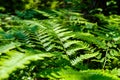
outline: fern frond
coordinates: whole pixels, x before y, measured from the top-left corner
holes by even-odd
[[[49,51],[47,49],[51,50],[56,47],[58,50],[58,48],[60,49],[69,56],[76,55],[77,53],[77,51],[82,50],[88,50],[89,46],[88,44],[78,40],[75,40],[74,35],[72,31],[70,31],[62,26],[61,26],[56,23],[51,21],[52,22],[47,22],[47,25],[51,27],[48,29],[50,30],[46,29],[40,31],[39,39],[45,49],[45,50]],[[73,40],[70,40],[70,38],[73,38]],[[91,59],[91,57],[89,54],[88,57],[89,55]],[[78,60],[77,64],[79,62]],[[94,55],[93,57],[95,57]]]
[[[12,49],[13,49],[20,46],[21,44],[18,42],[11,42],[11,43],[3,45],[0,46],[0,54],[5,53],[11,50]]]
[[[100,53],[98,52],[90,54],[79,55],[81,56],[79,57],[78,57],[71,61],[72,65],[75,65],[80,62],[86,59],[93,58],[91,57],[95,57]]]
[[[69,43],[67,42],[64,43],[64,45],[67,45],[68,48],[67,49],[66,52],[69,55],[71,56],[72,55],[76,54],[77,51],[79,51],[79,50],[88,50],[89,46],[88,44],[81,41],[70,41]],[[71,43],[70,42],[71,42]],[[66,47],[66,46],[65,47]]]
[[[120,55],[119,51],[112,49],[110,51],[111,58],[112,57],[120,56]]]
[[[120,80],[120,78],[119,78],[116,76],[105,71],[97,70],[84,70],[79,72],[84,75],[85,79],[85,80],[89,79],[87,80],[97,80],[95,79],[100,80]],[[86,75],[87,75],[87,76],[86,77]]]
[[[7,52],[7,56],[5,56],[1,57],[0,64],[0,80],[6,78],[8,78],[10,73],[11,73],[19,68],[25,68],[26,66],[26,64],[30,64],[31,61],[42,60],[44,60],[45,57],[52,57],[53,55],[53,54],[41,52],[42,51],[27,51],[24,53],[19,52],[14,50],[10,50],[12,51]]]
[[[70,56],[73,55],[77,54],[76,53],[76,51],[78,51],[82,49],[86,49],[83,47],[74,47],[74,48],[66,50],[66,54]]]
[[[90,44],[95,44],[97,47],[105,49],[106,47],[106,43],[103,42],[105,41],[99,38],[100,37],[95,37],[94,35],[90,33],[76,32],[75,31],[75,36],[78,40],[79,39],[83,40],[89,43]]]
[[[71,45],[79,43],[81,41],[69,41],[65,42],[63,46],[66,48],[70,47]]]
[[[44,78],[48,78],[54,80],[58,79],[63,80],[120,80],[120,78],[119,78],[116,76],[106,72],[99,70],[88,70],[78,71],[71,69],[63,69],[57,68],[59,69],[49,69],[43,72],[42,72],[40,76]],[[43,74],[45,75],[42,75]]]
[[[69,39],[74,37],[74,35],[67,35],[69,36],[65,36],[61,38],[61,41],[64,42],[67,40],[69,40]]]
[[[112,74],[120,77],[120,68],[116,69],[118,68],[115,68],[111,70],[107,70]]]

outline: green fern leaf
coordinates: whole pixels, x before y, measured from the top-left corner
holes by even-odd
[[[76,51],[83,49],[85,48],[83,47],[74,47],[76,48],[69,49],[66,51],[67,55],[70,55],[68,56],[73,55],[77,52]]]
[[[80,62],[86,59],[93,58],[91,57],[95,57],[100,53],[98,52],[90,54],[80,55],[80,57],[78,57],[71,61],[72,65],[75,65]]]
[[[21,45],[21,44],[17,42],[15,43],[16,42],[12,42],[3,46],[0,46],[0,53],[5,53],[12,49],[13,49]]]
[[[120,78],[119,78],[116,76],[111,74],[104,71],[98,70],[89,70],[77,71],[70,68],[71,69],[62,69],[59,68],[55,69],[48,69],[40,74],[41,77],[45,78],[49,78],[51,80],[58,80],[56,79],[61,80],[120,80]],[[42,75],[43,74],[45,75]]]
[[[66,31],[68,32],[63,32],[58,34],[59,37],[62,37],[66,35],[71,33],[73,31]]]
[[[73,35],[68,35],[63,37],[62,36],[61,41],[64,42],[70,39],[71,38],[75,36]]]
[[[67,48],[74,44],[76,44],[80,42],[81,41],[68,41],[62,45],[66,48]]]
[[[27,63],[28,64],[31,62],[29,61],[43,60],[45,56],[46,57],[50,57],[54,55],[53,54],[41,52],[42,51],[31,51],[33,52],[29,51],[26,51],[26,53],[22,53],[17,51],[12,50],[12,51],[7,52],[8,56],[5,56],[1,58],[0,63],[0,80],[6,78],[8,78],[10,73],[11,73],[16,70],[18,69],[16,68],[25,68]]]

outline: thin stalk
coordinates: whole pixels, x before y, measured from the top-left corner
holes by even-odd
[[[103,69],[105,69],[106,64],[107,60],[107,56],[109,48],[108,50],[107,48],[106,52],[104,61],[103,65]]]

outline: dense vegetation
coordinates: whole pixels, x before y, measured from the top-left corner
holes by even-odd
[[[0,3],[0,80],[120,80],[120,14],[119,16],[120,5],[118,0],[11,0],[7,1],[3,0]]]

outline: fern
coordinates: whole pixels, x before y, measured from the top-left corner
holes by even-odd
[[[0,79],[8,78],[9,74],[16,70],[18,69],[16,68],[25,68],[26,66],[26,64],[30,64],[30,61],[43,60],[44,60],[44,57],[52,57],[53,55],[53,54],[41,52],[42,51],[32,51],[28,50],[30,51],[26,50],[25,53],[23,53],[13,50],[10,51],[6,53],[8,55],[6,56],[1,57],[0,64],[1,65],[0,68]]]
[[[36,43],[42,46],[43,49],[44,47],[44,50],[52,52],[53,51],[62,51],[62,53],[68,55],[70,57],[72,57],[71,62],[72,60],[72,64],[74,64],[73,61],[74,61],[76,65],[77,63],[81,62],[81,60],[79,62],[78,58],[79,57],[79,59],[82,59],[80,58],[79,55],[82,56],[81,55],[85,53],[78,54],[80,53],[77,52],[81,50],[86,50],[91,52],[87,54],[86,52],[85,55],[89,56],[88,57],[83,59],[83,57],[82,60],[87,59],[94,57],[98,55],[98,53],[94,52],[96,53],[89,51],[92,49],[89,49],[89,45],[88,44],[78,40],[76,40],[76,38],[73,32],[66,28],[63,27],[65,26],[62,26],[59,24],[53,19],[51,20],[54,20],[50,22],[48,21],[42,21],[41,23],[37,23],[35,22],[36,25],[37,24],[38,27],[39,25],[38,32],[37,31],[34,35],[34,32],[32,37],[31,37],[32,39],[37,41]],[[30,21],[29,20],[30,24],[34,24],[34,23],[34,22]],[[79,56],[77,56],[73,56],[74,54]],[[100,45],[100,43],[97,44]],[[72,39],[74,40],[71,40]],[[93,56],[90,56],[91,55]]]
[[[118,68],[119,69],[115,68],[111,70],[109,70],[107,71],[114,75],[119,76],[120,76],[120,69]]]
[[[95,57],[100,53],[98,52],[91,54],[80,55],[82,56],[75,58],[74,61],[73,59],[71,63],[73,64],[71,65],[75,65],[80,62],[86,59],[93,58],[91,57]]]
[[[12,42],[11,43],[4,45],[0,46],[0,54],[5,53],[11,50],[12,49],[13,49],[20,46],[21,44],[17,42],[16,43]]]
[[[56,49],[57,52],[57,48],[59,51],[59,49],[63,51],[63,53],[64,53],[69,56],[75,55],[78,54],[77,51],[82,50],[88,50],[89,44],[88,46],[85,42],[84,44],[82,41],[73,40],[75,41],[69,39],[73,38],[74,40],[74,34],[73,36],[72,32],[67,29],[66,29],[63,27],[59,25],[52,22],[46,22],[48,23],[44,22],[46,23],[43,22],[42,24],[44,28],[43,30],[43,27],[41,31],[41,28],[39,32],[41,34],[37,35],[36,36],[36,40],[39,40],[40,42],[40,43],[46,51],[51,51]],[[96,53],[97,54],[92,53],[94,54],[90,53],[92,54],[89,55],[87,55],[91,57],[88,57],[86,58],[90,58],[92,57],[90,55],[94,55],[93,57],[96,57],[94,56],[98,54]],[[81,62],[79,61],[77,62],[76,60],[76,63]],[[47,24],[47,29],[45,28],[46,26]],[[75,47],[72,47],[73,46]],[[75,62],[75,59],[74,60]]]
[[[75,35],[76,33],[76,38],[79,39],[83,40],[89,43],[90,44],[95,44],[97,47],[105,49],[106,48],[106,44],[103,39],[102,41],[102,38],[96,37],[92,34],[90,33],[76,32]]]
[[[118,68],[120,63],[120,57],[119,53],[120,51],[119,47],[120,39],[119,28],[118,26],[119,22],[115,22],[120,20],[113,19],[114,16],[105,18],[107,17],[102,16],[104,20],[108,22],[104,25],[99,25],[99,23],[92,23],[83,18],[81,14],[72,12],[62,11],[56,11],[52,10],[53,13],[50,14],[46,12],[42,11],[37,11],[41,14],[45,14],[42,16],[45,16],[50,19],[39,20],[33,19],[35,20],[22,20],[12,16],[3,16],[3,21],[1,18],[0,22],[0,26],[2,26],[0,29],[0,79],[4,79],[9,77],[9,75],[13,75],[15,78],[14,74],[21,71],[16,70],[18,69],[23,70],[22,74],[24,77],[24,69],[29,71],[31,79],[37,79],[39,75],[41,80],[43,78],[53,79],[70,80],[76,79],[74,80],[95,80],[96,77],[100,78],[97,80],[109,80],[107,79],[115,80],[119,80],[118,78],[113,75],[113,76],[100,70],[83,70],[86,69],[90,69],[88,68],[97,69],[109,69]],[[28,69],[25,68],[28,66],[32,67],[32,70],[27,68]],[[70,69],[65,70],[67,66],[72,68]],[[110,26],[113,22],[114,26]],[[35,61],[32,64],[31,61]],[[80,68],[82,67],[87,67],[85,68]],[[26,79],[22,77],[21,79]],[[107,20],[107,19],[111,19],[112,20]],[[46,58],[46,57],[50,57],[51,58]],[[34,77],[32,76],[31,75],[34,75]],[[42,60],[41,62],[39,61]],[[11,79],[13,78],[8,78]]]
[[[119,78],[114,75],[111,74],[100,70],[90,70],[76,71],[72,69],[65,69],[67,70],[63,69],[58,69],[60,68],[51,70],[49,69],[45,71],[40,73],[40,76],[44,78],[48,78],[52,80],[54,79],[67,80],[119,80]],[[47,72],[47,76],[46,74]],[[45,75],[42,75],[43,74]]]

